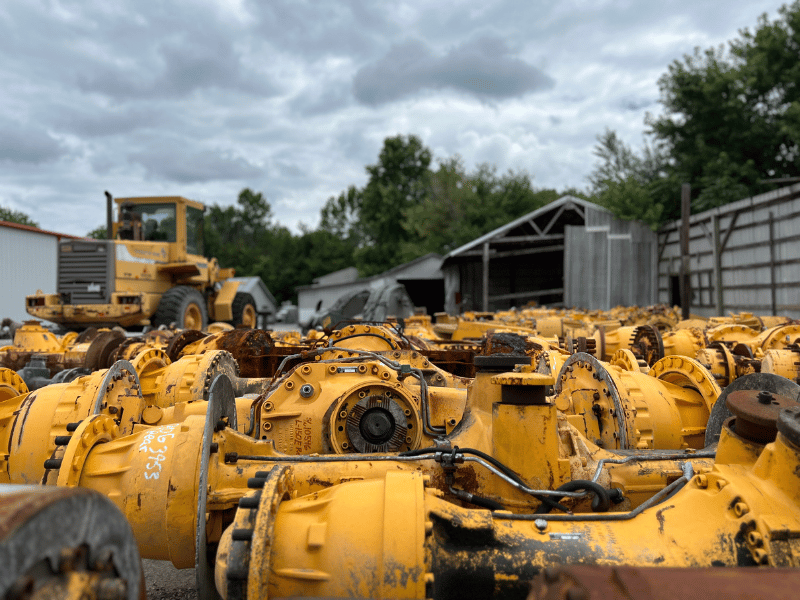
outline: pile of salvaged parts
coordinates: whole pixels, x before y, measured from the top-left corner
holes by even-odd
[[[43,485],[62,496],[37,495],[46,507],[71,502],[82,511],[101,504],[110,526],[133,530],[110,545],[101,535],[77,546],[51,527],[48,549],[64,543],[64,568],[32,569],[45,551],[31,551],[30,560],[7,577],[2,590],[34,591],[60,585],[107,597],[133,598],[139,591],[138,557],[171,561],[177,568],[194,568],[201,598],[334,597],[385,598],[586,597],[619,584],[636,598],[659,598],[667,582],[703,587],[710,595],[757,589],[761,598],[780,598],[797,578],[800,564],[800,391],[797,381],[800,325],[786,319],[746,316],[680,322],[674,310],[655,307],[592,313],[538,309],[346,325],[308,334],[226,328],[212,333],[164,330],[132,338],[110,329],[56,338],[34,323],[25,324],[0,355],[0,446],[5,448],[2,483]],[[38,380],[20,378],[35,356],[44,364]],[[719,574],[714,567],[738,567]]]

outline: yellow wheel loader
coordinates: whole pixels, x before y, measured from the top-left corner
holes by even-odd
[[[38,293],[26,297],[26,311],[35,317],[60,324],[67,328],[119,325],[123,327],[174,325],[183,329],[204,329],[210,320],[255,327],[260,312],[252,294],[242,291],[246,278],[233,279],[234,269],[220,269],[216,259],[203,257],[203,215],[205,208],[201,203],[181,197],[149,197],[113,198],[107,191],[107,240],[65,240],[58,245],[57,294]],[[118,205],[118,219],[113,223],[112,214],[113,201]],[[266,292],[266,287],[259,280],[260,288]]]

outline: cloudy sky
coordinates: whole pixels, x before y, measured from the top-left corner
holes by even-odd
[[[81,235],[105,222],[104,189],[117,196],[181,195],[208,203],[231,204],[244,186],[265,193],[279,222],[295,229],[300,222],[314,227],[325,199],[366,180],[364,166],[375,161],[385,136],[416,133],[439,159],[460,153],[468,169],[487,161],[502,170],[526,169],[537,187],[585,187],[597,134],[609,127],[633,145],[641,144],[645,112],[659,112],[657,81],[671,61],[694,49],[725,43],[767,11],[774,20],[781,2],[762,0],[559,0],[481,0],[395,1],[368,0],[2,0],[0,12],[0,205],[26,212],[45,229]]]

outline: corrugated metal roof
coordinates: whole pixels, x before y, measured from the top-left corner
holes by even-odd
[[[527,222],[551,211],[556,211],[563,206],[571,203],[583,207],[584,209],[595,210],[610,213],[606,208],[585,200],[570,195],[566,195],[544,206],[518,218],[462,246],[452,251],[444,257],[444,261],[461,254],[481,245],[490,240],[501,237],[511,230]]]
[[[77,236],[45,230],[39,228],[17,223],[4,221],[0,220],[0,226],[32,232],[52,236],[59,238],[78,239],[86,239],[79,236]]]

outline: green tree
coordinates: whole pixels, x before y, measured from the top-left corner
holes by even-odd
[[[431,252],[445,253],[524,214],[543,206],[561,195],[555,190],[537,190],[533,188],[530,175],[524,171],[511,171],[499,176],[496,168],[487,164],[480,165],[472,172],[467,172],[462,159],[458,155],[438,161],[435,171],[430,168],[432,155],[417,136],[410,135],[386,138],[376,164],[367,166],[369,180],[362,189],[351,186],[337,197],[331,197],[322,209],[320,229],[338,237],[344,244],[342,251],[352,248],[353,262],[364,276],[378,273]]]
[[[363,234],[363,240],[355,252],[356,263],[362,275],[370,275],[382,272],[402,262],[402,247],[409,239],[407,231],[402,224],[407,210],[420,204],[425,196],[430,173],[431,153],[415,135],[386,138],[376,164],[367,166],[369,180],[360,194],[359,217],[360,230]]]
[[[428,252],[446,253],[516,218],[539,208],[563,195],[555,190],[535,190],[532,185],[531,178],[526,171],[509,171],[503,175],[498,175],[496,168],[487,164],[480,165],[474,172],[467,173],[460,157],[456,156],[439,161],[438,169],[430,175],[427,193],[421,203],[406,210],[404,224],[409,238],[404,247],[404,259],[408,260]]]
[[[303,229],[301,235],[295,235],[285,227],[274,223],[270,204],[262,193],[245,189],[239,194],[236,205],[224,207],[216,205],[209,207],[205,219],[206,254],[217,258],[221,266],[235,268],[237,276],[257,276],[261,278],[278,302],[296,298],[295,287],[310,284],[315,277],[352,265],[353,259],[353,244],[324,229],[313,230]]]
[[[0,206],[0,220],[8,222],[20,224],[38,228],[39,224],[31,219],[28,215],[20,211],[17,211],[10,208]]]
[[[693,185],[693,209],[702,210],[769,189],[762,180],[797,175],[800,164],[800,60],[800,1],[779,8],[779,18],[772,22],[762,14],[754,32],[743,30],[738,38],[728,43],[728,52],[722,47],[696,51],[672,63],[659,81],[664,114],[647,120],[656,139],[665,144],[671,158],[670,168],[674,181],[686,181]],[[680,203],[677,190],[666,213],[672,215]]]
[[[340,193],[338,197],[330,197],[321,210],[321,218],[320,229],[340,238],[351,240],[355,245],[359,245],[363,237],[360,225],[361,197],[361,190],[352,185],[344,192]]]
[[[222,266],[235,268],[238,275],[248,276],[253,274],[253,270],[259,256],[267,246],[270,233],[272,214],[271,206],[262,193],[245,188],[239,193],[236,205],[224,207],[215,204],[208,209],[204,221],[205,250],[207,256],[216,257]]]
[[[593,152],[598,159],[594,170],[589,177],[594,201],[610,210],[619,218],[629,220],[637,219],[645,222],[654,230],[667,218],[666,204],[675,185],[668,172],[668,157],[659,149],[646,144],[641,156],[622,141],[614,131],[607,130],[597,138],[598,142]]]
[[[100,240],[107,239],[107,230],[106,226],[99,226],[86,234],[87,239],[88,238]]]

